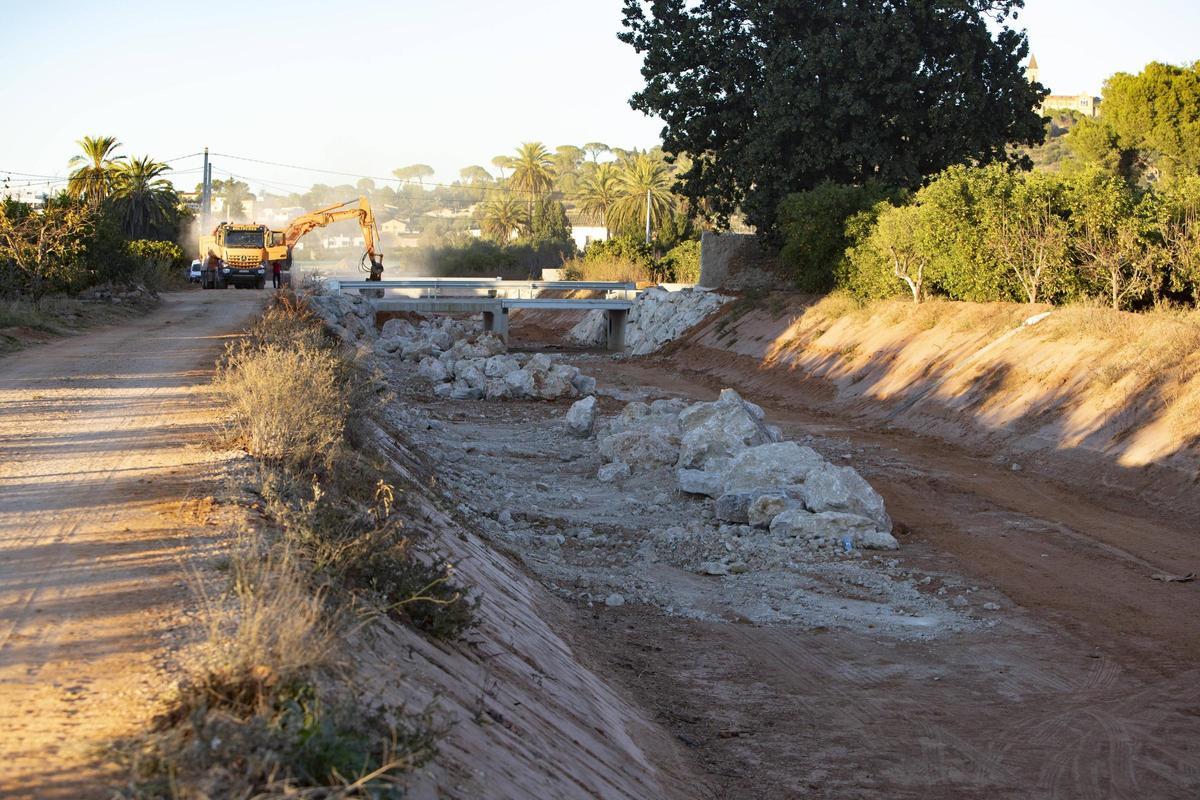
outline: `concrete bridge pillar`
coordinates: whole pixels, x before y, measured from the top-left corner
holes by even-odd
[[[498,304],[496,309],[491,311],[483,311],[484,330],[492,332],[498,336],[507,344],[509,338],[508,309]]]
[[[607,325],[607,350],[613,352],[622,352],[625,348],[625,333],[628,310],[609,309],[605,312]]]

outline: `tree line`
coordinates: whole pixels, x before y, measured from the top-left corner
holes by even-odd
[[[778,221],[784,243],[783,256],[799,289],[822,292],[839,285],[864,298],[907,292],[916,302],[933,295],[965,300],[1057,303],[1096,297],[1116,309],[1133,309],[1166,303],[1197,304],[1200,292],[1200,64],[1185,68],[1152,63],[1138,75],[1117,74],[1107,82],[1101,117],[1077,119],[1065,136],[1066,152],[1047,170],[1023,171],[1005,163],[950,166],[913,193],[875,182],[856,186],[828,183],[788,197],[780,206]]]
[[[7,297],[26,295],[36,298],[52,292],[77,291],[103,281],[157,280],[162,269],[181,266],[184,251],[175,243],[188,228],[192,216],[164,175],[171,168],[149,156],[133,157],[117,154],[122,145],[112,136],[86,137],[77,142],[82,152],[69,160],[73,168],[65,189],[45,199],[42,210],[6,197],[0,204],[0,295]]]

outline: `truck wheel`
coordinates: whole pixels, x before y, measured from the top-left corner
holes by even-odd
[[[261,290],[265,288],[265,278],[260,278],[256,284],[256,289]]]

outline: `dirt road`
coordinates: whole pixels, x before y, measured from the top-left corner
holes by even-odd
[[[206,445],[216,414],[206,388],[224,339],[244,327],[262,302],[262,292],[185,292],[168,295],[159,309],[144,318],[38,347],[0,360],[0,720],[4,720],[0,744],[0,797],[107,797],[102,784],[109,776],[97,749],[144,723],[165,677],[164,639],[181,624],[178,616],[187,597],[183,560],[201,554],[212,539],[202,536],[209,513],[205,501],[229,458]]]

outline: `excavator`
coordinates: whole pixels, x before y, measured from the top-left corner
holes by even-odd
[[[203,270],[200,284],[206,289],[233,286],[240,288],[264,288],[267,273],[277,262],[282,268],[291,269],[293,247],[307,232],[342,220],[357,219],[363,235],[365,250],[360,265],[370,281],[381,281],[383,271],[383,255],[376,249],[379,238],[377,223],[366,196],[359,198],[356,205],[351,201],[332,205],[300,216],[290,221],[283,230],[272,230],[263,225],[221,222],[211,234],[200,238],[199,247]]]

